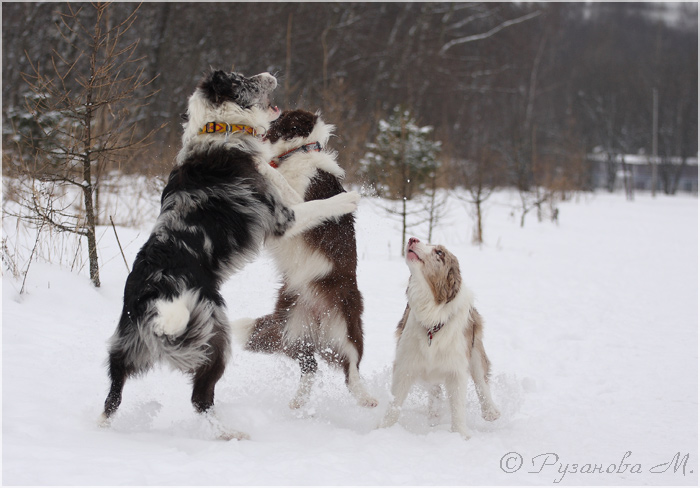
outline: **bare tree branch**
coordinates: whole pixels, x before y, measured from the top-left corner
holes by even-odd
[[[471,42],[473,42],[489,38],[502,30],[513,25],[521,23],[536,17],[542,13],[539,11],[535,11],[518,18],[506,21],[484,33],[467,36],[455,39],[445,43],[439,51],[439,55],[444,55],[446,51],[455,46]]]

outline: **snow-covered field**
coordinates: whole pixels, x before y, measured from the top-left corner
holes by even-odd
[[[363,199],[357,217],[360,290],[364,293],[365,354],[360,373],[380,404],[375,410],[359,407],[345,388],[341,372],[323,365],[309,405],[299,412],[287,408],[298,382],[299,366],[285,358],[243,352],[238,346],[216,392],[216,409],[225,426],[248,433],[251,441],[213,441],[210,427],[191,409],[188,379],[164,367],[126,384],[123,403],[110,429],[96,425],[108,386],[105,367],[106,343],[117,322],[126,270],[110,227],[99,228],[102,288],[92,288],[86,274],[40,261],[32,263],[23,295],[18,294],[23,282],[3,268],[2,289],[2,480],[4,484],[114,485],[123,484],[154,485],[495,485],[546,484],[627,485],[698,485],[698,199],[637,194],[633,203],[618,195],[583,196],[560,205],[560,224],[540,223],[530,214],[523,230],[511,212],[516,197],[503,191],[488,200],[483,248],[470,245],[472,222],[460,201],[452,198],[449,215],[439,226],[432,241],[444,244],[460,258],[464,281],[475,292],[478,308],[485,319],[485,346],[493,365],[492,390],[503,417],[491,424],[481,420],[473,386],[469,393],[468,423],[473,435],[468,442],[449,430],[449,410],[445,404],[438,425],[429,425],[426,394],[417,388],[409,398],[397,426],[375,431],[388,404],[395,326],[403,311],[408,270],[401,257],[399,227],[369,198]],[[264,254],[224,286],[231,319],[266,314],[272,307],[278,280],[271,262]],[[137,228],[118,228],[129,264],[149,233],[151,218]],[[7,218],[2,231],[11,242],[18,228]]]

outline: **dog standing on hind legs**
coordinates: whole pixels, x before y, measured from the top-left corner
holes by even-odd
[[[353,214],[346,214],[307,231],[302,235],[278,239],[268,245],[283,279],[273,313],[256,319],[242,319],[233,323],[233,328],[246,350],[269,353],[282,353],[299,362],[301,375],[298,391],[290,403],[290,408],[300,408],[308,401],[317,369],[315,353],[331,364],[342,367],[348,389],[362,407],[375,407],[378,403],[366,390],[359,375],[359,365],[363,352],[363,334],[362,323],[363,301],[356,279],[357,257]],[[345,193],[341,181],[345,173],[336,163],[336,154],[325,149],[333,128],[322,120],[319,115],[301,110],[286,111],[271,125],[267,138],[272,144],[274,157],[271,163],[306,202],[332,197]]]
[[[305,203],[278,173],[269,166],[269,146],[260,139],[273,119],[279,117],[279,109],[271,106],[269,98],[278,83],[272,75],[265,73],[248,78],[240,74],[213,71],[204,77],[189,100],[182,147],[161,198],[161,212],[148,239],[139,252],[125,284],[123,310],[116,330],[109,343],[108,369],[111,385],[104,406],[102,425],[107,426],[120,404],[125,381],[130,377],[145,373],[156,363],[163,362],[191,376],[193,385],[191,401],[197,412],[205,414],[222,438],[245,438],[246,434],[223,432],[212,412],[215,387],[224,372],[230,353],[230,329],[220,288],[224,281],[255,257],[264,242],[301,233],[324,221],[355,211],[359,194],[345,194],[325,200]]]

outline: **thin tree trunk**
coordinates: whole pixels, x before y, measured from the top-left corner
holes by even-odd
[[[292,30],[293,12],[290,12],[288,17],[286,41],[286,68],[284,86],[285,99],[284,104],[285,109],[290,109],[290,91],[291,69],[292,45],[292,35],[291,37]],[[324,51],[324,60],[326,55]]]
[[[94,212],[92,205],[92,188],[90,186],[84,188],[84,193],[86,209],[88,249],[89,259],[90,277],[92,282],[95,287],[100,287],[99,266],[98,261]]]
[[[84,121],[85,127],[83,142],[84,146],[83,167],[83,180],[82,184],[87,224],[86,233],[88,241],[88,248],[90,279],[95,287],[100,287],[99,269],[96,239],[96,224],[93,198],[92,169],[92,139],[91,128],[94,111],[93,102],[94,86],[96,74],[97,54],[99,47],[96,40],[100,38],[100,19],[105,7],[98,8],[98,19],[95,26],[94,42],[90,60],[90,77],[88,81],[86,101],[86,108]]]
[[[401,126],[400,143],[400,152],[399,156],[402,173],[402,222],[402,248],[401,255],[405,257],[406,236],[407,226],[407,200],[409,196],[409,173],[406,158],[406,121],[402,110],[400,117]]]
[[[407,224],[407,201],[405,197],[402,200],[402,249],[401,253],[402,257],[405,257],[406,240]]]
[[[88,241],[88,246],[90,277],[92,282],[95,287],[100,287],[99,268],[97,253],[95,215],[93,201],[93,190],[91,170],[91,153],[90,149],[91,139],[91,132],[90,127],[92,116],[92,90],[89,89],[87,99],[87,107],[85,119],[86,127],[84,140],[85,148],[85,153],[83,159],[83,192],[87,224],[86,233]]]
[[[331,29],[330,25],[323,30],[321,37],[321,42],[323,55],[322,62],[322,85],[323,89],[322,96],[322,102],[323,112],[326,112],[328,96],[328,49],[327,36]]]
[[[479,198],[475,201],[477,221],[477,228],[475,242],[476,243],[481,246],[483,243],[483,233],[482,216],[482,212],[481,208],[482,202],[480,195],[479,194]]]
[[[432,234],[435,227],[437,223],[437,219],[436,200],[438,188],[437,181],[437,168],[432,173],[430,183],[431,181],[430,191],[429,198],[430,196],[429,211],[429,221],[428,242],[432,242]]]

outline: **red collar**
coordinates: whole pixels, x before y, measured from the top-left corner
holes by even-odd
[[[442,323],[440,323],[436,325],[427,330],[428,340],[428,346],[430,346],[432,342],[433,336],[446,324]]]
[[[280,163],[285,159],[289,157],[294,153],[300,151],[307,153],[311,151],[315,151],[318,152],[322,151],[322,147],[319,142],[313,142],[290,150],[274,158],[269,164],[274,168],[278,168]]]

